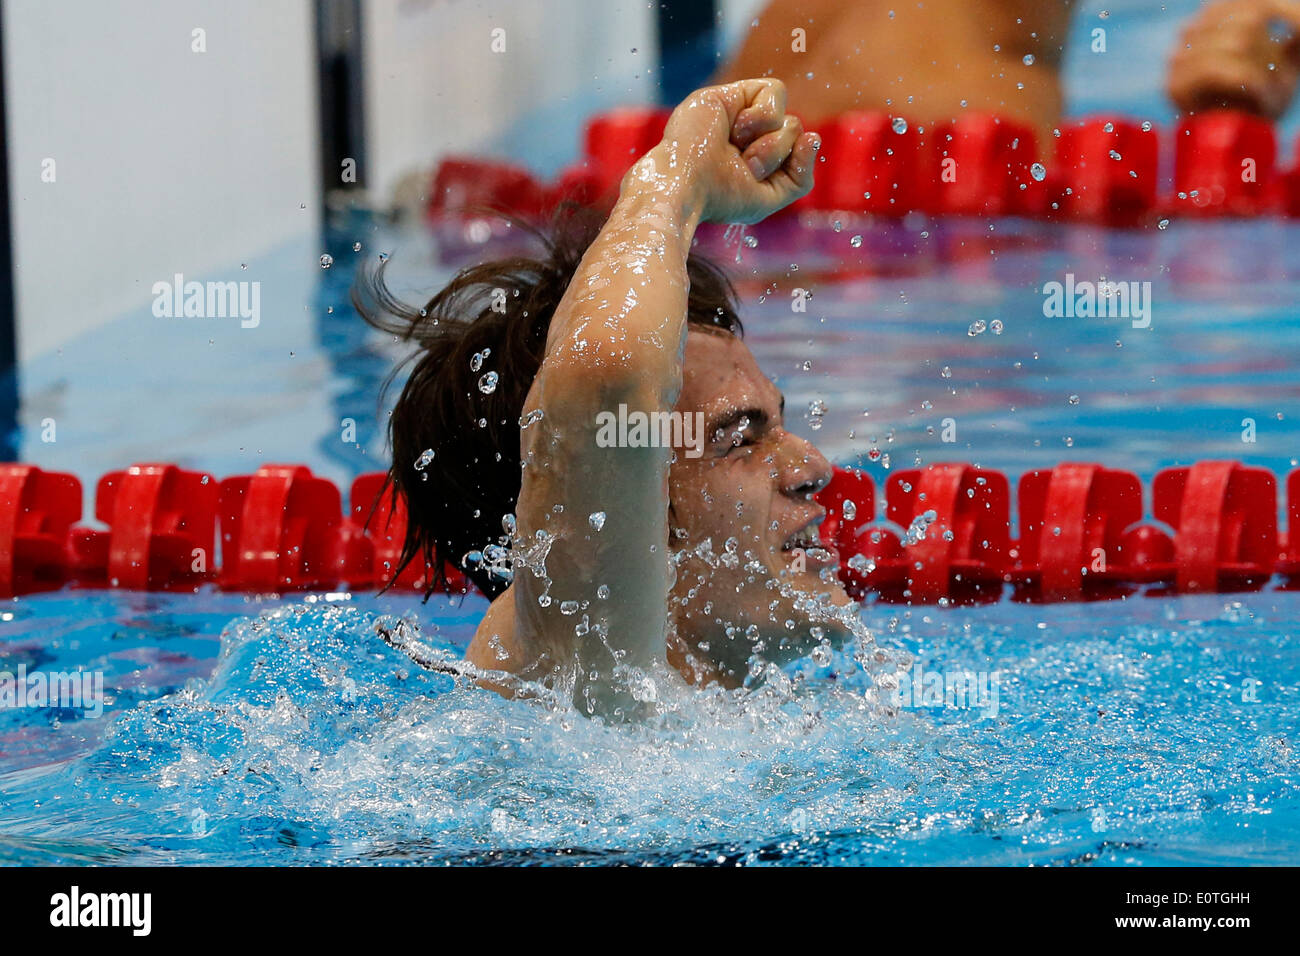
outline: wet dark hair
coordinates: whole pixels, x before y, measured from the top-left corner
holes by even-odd
[[[544,230],[510,219],[541,244],[540,256],[521,255],[464,268],[421,309],[400,302],[384,283],[385,264],[359,274],[352,293],[353,306],[371,326],[418,345],[418,351],[396,367],[383,385],[386,392],[406,365],[414,362],[391,414],[387,431],[394,459],[381,493],[407,499],[408,522],[400,560],[389,583],[420,556],[433,571],[425,597],[446,584],[445,562],[461,569],[490,598],[504,590],[507,584],[480,566],[464,566],[463,556],[501,540],[503,516],[514,513],[521,486],[520,423],[523,405],[543,358],[550,321],[583,256],[605,221],[603,213],[565,206]],[[741,336],[744,331],[736,312],[734,288],[719,267],[693,252],[688,258],[689,294],[687,320],[693,326]],[[478,381],[489,370],[497,374],[496,388],[485,394]],[[429,448],[434,457],[418,470],[415,464]],[[489,350],[479,369],[471,366],[475,356]]]

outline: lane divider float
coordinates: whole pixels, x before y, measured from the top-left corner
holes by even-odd
[[[1072,462],[1023,474],[1014,489],[1019,535],[1012,536],[1012,484],[1004,473],[961,463],[943,463],[892,473],[885,483],[882,510],[869,474],[839,467],[817,498],[827,513],[818,533],[841,553],[841,579],[853,597],[919,604],[997,601],[1009,591],[1017,601],[1068,601],[1123,597],[1143,587],[1148,595],[1262,590],[1277,578],[1279,587],[1300,586],[1300,468],[1286,480],[1286,530],[1278,525],[1278,479],[1267,469],[1216,460],[1162,470],[1151,483],[1149,503],[1137,475],[1097,464]],[[162,462],[107,473],[96,484],[95,517],[105,528],[81,525],[82,484],[77,477],[24,464],[0,464],[0,598],[62,587],[189,591],[212,582],[225,591],[260,593],[378,588],[393,579],[406,529],[405,506],[381,493],[383,473],[362,474],[352,482],[346,511],[338,488],[303,465],[263,465],[256,473],[223,479]],[[432,570],[417,560],[392,583],[400,591],[424,591]],[[463,594],[472,586],[458,569],[448,566],[446,591]]]
[[[1017,216],[1121,226],[1147,225],[1167,216],[1300,216],[1300,165],[1284,171],[1277,166],[1277,134],[1271,121],[1224,108],[1191,115],[1164,134],[1154,124],[1121,117],[1090,117],[1062,122],[1049,159],[1031,128],[1008,118],[975,112],[931,127],[920,127],[893,113],[855,110],[820,125],[823,142],[814,190],[782,213],[809,211],[856,213],[898,218],[916,212],[939,216]],[[585,126],[582,157],[548,184],[520,165],[474,156],[444,157],[434,174],[426,212],[434,224],[462,225],[483,206],[531,217],[542,216],[564,198],[592,206],[611,206],[622,176],[633,162],[661,140],[670,111],[655,107],[632,107],[597,114]],[[1172,138],[1173,161],[1161,166],[1162,150]],[[1171,170],[1172,180],[1161,183],[1162,170]]]

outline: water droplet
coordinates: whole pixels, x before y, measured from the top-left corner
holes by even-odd
[[[823,418],[827,409],[826,403],[822,400],[816,399],[809,402],[807,419],[808,417],[809,427],[814,430],[819,430],[823,424]]]
[[[968,336],[973,337],[983,333],[986,329],[986,323],[982,320],[977,320],[968,326]]]
[[[1109,155],[1112,160],[1118,161],[1122,159],[1121,153],[1113,149],[1109,151]]]
[[[426,448],[417,459],[414,464],[415,470],[422,471],[434,460],[435,454],[433,448]]]
[[[1157,226],[1158,230],[1165,230],[1169,226],[1170,220],[1167,218],[1163,218],[1158,221]]]
[[[334,260],[332,255],[327,253],[320,256],[319,262],[322,269],[329,269],[333,264]]]
[[[912,546],[925,539],[929,527],[937,518],[936,510],[930,509],[914,517],[909,526],[901,542],[904,547]]]
[[[472,357],[470,363],[470,371],[477,372],[481,370],[484,359],[490,355],[490,348],[486,348],[479,352],[475,353]]]
[[[1035,181],[1042,182],[1046,176],[1046,170],[1043,164],[1035,162],[1030,166],[1030,174]]]
[[[906,132],[908,128],[908,125],[906,119],[900,116],[893,119],[891,123],[891,127],[896,134],[902,134]]]
[[[997,335],[1003,334],[1004,326],[1003,322],[999,319],[993,319],[990,324],[990,328],[993,333]]]
[[[952,376],[952,372],[950,366],[944,366],[941,370],[941,377],[949,380]]]
[[[1068,400],[1070,405],[1078,405],[1080,401],[1079,395],[1075,394],[1070,395]]]
[[[854,235],[850,240],[850,245],[854,248],[860,248],[862,244],[863,240],[862,235]]]
[[[478,389],[484,394],[492,394],[496,390],[499,379],[498,373],[494,371],[489,371],[480,377],[478,381]]]
[[[1031,54],[1026,54],[1023,58],[1022,62],[1027,66],[1033,65],[1035,61],[1035,57]]]
[[[854,571],[860,574],[868,574],[875,570],[876,565],[875,562],[861,554],[854,554],[847,563],[849,567]]]
[[[598,532],[602,530],[606,519],[606,513],[602,511],[590,513],[588,521],[592,529]]]

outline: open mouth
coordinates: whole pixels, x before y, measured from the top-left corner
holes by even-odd
[[[837,562],[838,554],[835,549],[823,543],[818,536],[817,529],[821,519],[819,518],[810,522],[786,538],[782,546],[782,552],[790,555],[789,561],[800,555],[809,563],[816,566],[827,566]]]

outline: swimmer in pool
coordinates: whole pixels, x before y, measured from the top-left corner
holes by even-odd
[[[812,497],[831,478],[831,466],[815,447],[786,429],[782,396],[746,347],[728,280],[690,249],[700,222],[755,223],[810,191],[819,138],[785,112],[786,90],[778,79],[753,79],[698,90],[673,111],[661,142],[630,168],[611,213],[593,238],[561,235],[543,259],[516,258],[466,269],[420,310],[405,309],[384,290],[381,270],[353,298],[369,321],[422,347],[390,419],[391,481],[410,503],[404,558],[461,566],[492,601],[466,655],[474,666],[569,688],[581,710],[608,715],[630,712],[644,696],[622,678],[666,665],[692,685],[740,686],[755,658],[779,664],[846,636],[855,607],[834,574],[839,556],[816,540],[824,510]],[[513,574],[496,550],[507,533],[513,539]],[[654,415],[670,427],[636,427]]]
[[[896,111],[925,128],[967,113],[990,113],[1016,119],[1035,128],[1040,145],[1051,146],[1062,115],[1061,60],[1075,4],[1068,0],[857,0],[769,0],[731,61],[718,72],[718,83],[744,76],[774,76],[786,82],[791,109],[814,127],[844,111],[859,109]],[[1300,73],[1300,3],[1295,0],[1218,0],[1204,5],[1182,30],[1168,67],[1167,90],[1174,104],[1185,113],[1227,106],[1276,120],[1290,105]],[[1106,19],[1088,19],[1086,31],[1106,25]]]

